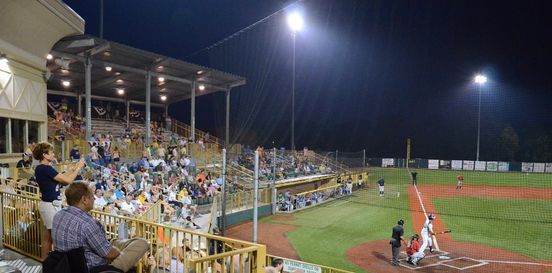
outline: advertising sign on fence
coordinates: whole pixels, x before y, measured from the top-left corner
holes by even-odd
[[[527,162],[522,162],[522,166],[521,171],[524,172],[533,172],[533,163]]]
[[[394,159],[392,158],[383,158],[382,161],[382,167],[394,167]]]
[[[439,169],[439,160],[431,159],[429,160],[428,161],[428,169]],[[550,167],[552,168],[552,166]],[[550,170],[552,171],[552,169]]]
[[[463,163],[463,170],[474,170],[474,161],[466,160],[464,160]]]
[[[498,171],[505,172],[505,171],[509,171],[509,162],[499,162],[498,165]]]
[[[321,267],[311,264],[304,263],[297,261],[284,259],[284,263],[283,270],[287,272],[295,272],[314,273],[321,273]]]
[[[552,163],[546,163],[545,166],[545,172],[550,173],[552,173]]]
[[[485,171],[486,169],[486,161],[475,161],[475,170],[480,171]]]
[[[448,160],[440,160],[439,164],[439,168],[444,169],[450,169],[451,167],[451,162]]]
[[[495,173],[498,169],[498,162],[494,161],[488,161],[487,163],[486,170],[489,171],[495,171]]]
[[[545,169],[545,163],[534,163],[533,168],[533,172],[542,173],[544,173]]]
[[[463,166],[462,165],[462,160],[452,160],[451,164],[451,168],[454,170],[461,170]]]

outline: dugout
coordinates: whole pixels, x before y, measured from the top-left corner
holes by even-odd
[[[353,183],[357,182],[360,175],[364,185],[368,180],[368,171],[364,171],[360,170],[362,171],[349,172],[338,174],[319,175],[302,177],[294,180],[290,180],[290,179],[277,182],[276,185],[277,194],[288,192],[293,195],[304,192],[316,190],[322,188],[336,185],[341,183],[345,183],[350,176]]]

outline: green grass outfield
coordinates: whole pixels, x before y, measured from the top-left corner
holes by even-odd
[[[552,229],[552,201],[548,200],[526,199],[481,198],[465,197],[457,197],[455,198],[436,198],[432,200],[435,207],[447,228],[453,230],[452,238],[457,241],[463,241],[496,247],[522,254],[529,257],[552,261],[552,241],[550,237]]]
[[[383,198],[378,196],[377,190],[373,189],[354,192],[352,197],[329,202],[321,205],[294,213],[295,221],[275,221],[267,217],[260,221],[299,226],[297,230],[286,233],[288,238],[302,260],[309,262],[357,272],[365,272],[347,260],[346,251],[350,248],[358,244],[375,240],[390,239],[392,228],[400,218],[405,220],[405,234],[411,234],[413,230],[407,191],[408,187],[404,186],[399,189],[401,193],[399,197],[389,194]],[[387,248],[381,252],[391,252]]]
[[[538,173],[504,172],[463,171],[461,170],[440,170],[418,169],[410,169],[418,173],[417,180],[419,185],[428,184],[456,184],[458,175],[464,175],[464,185],[511,186],[552,188],[552,174]],[[382,176],[386,182],[398,184],[409,183],[411,180],[409,170],[402,168],[369,168],[369,182],[374,184],[379,176]]]
[[[410,182],[410,175],[406,169],[386,168],[371,168],[369,182],[373,188],[354,193],[352,197],[335,201],[294,213],[295,221],[275,221],[267,217],[260,221],[298,226],[298,229],[287,233],[288,239],[303,261],[340,268],[356,272],[365,272],[347,260],[346,250],[360,243],[388,239],[393,225],[401,218],[406,221],[405,232],[407,237],[421,227],[413,229],[407,189]],[[454,230],[452,234],[454,240],[471,242],[501,248],[537,259],[552,260],[552,241],[549,237],[552,229],[552,200],[456,197],[432,199],[436,209],[448,228]],[[457,175],[464,174],[466,184],[479,185],[541,187],[552,187],[552,174],[494,173],[459,171],[429,170],[418,169],[418,184],[455,184]],[[386,183],[386,198],[379,198],[375,184],[378,176],[384,176]],[[401,193],[398,198],[396,192]]]

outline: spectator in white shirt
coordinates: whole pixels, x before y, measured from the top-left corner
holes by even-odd
[[[122,211],[128,214],[133,214],[136,210],[136,209],[132,203],[132,196],[129,194],[127,194],[125,198],[125,201],[121,202],[120,206]]]
[[[101,210],[103,210],[103,208],[107,203],[107,202],[103,196],[103,192],[101,189],[97,189],[95,192],[94,199],[94,206],[93,204],[94,209]]]

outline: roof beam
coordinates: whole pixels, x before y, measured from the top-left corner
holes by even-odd
[[[147,71],[146,69],[140,69],[108,62],[92,59],[92,65],[101,67],[110,66],[115,69],[119,70],[138,74],[142,75],[146,75]],[[188,84],[192,83],[193,79],[188,79],[151,71],[151,75],[157,77],[163,77],[167,80],[169,80]],[[56,51],[52,51],[52,54],[56,56],[73,59],[81,62],[85,62],[85,57],[77,55]],[[211,87],[218,90],[227,90],[229,86],[221,86],[213,85],[202,82],[200,83],[207,87]],[[234,82],[232,86],[239,86],[240,84],[236,85]]]
[[[63,96],[70,97],[77,97],[77,93],[68,91],[52,90],[48,89],[47,94]],[[116,102],[125,103],[126,101],[125,99],[119,98],[108,97],[95,95],[92,95],[91,98],[94,99],[98,100]],[[133,100],[130,100],[130,103],[136,105],[145,105],[145,102]],[[157,103],[153,103],[152,101],[151,106],[152,106],[164,108],[166,104]]]

